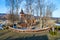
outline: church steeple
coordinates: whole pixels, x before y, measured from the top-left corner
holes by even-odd
[[[20,14],[24,14],[23,10],[21,8],[21,10]]]

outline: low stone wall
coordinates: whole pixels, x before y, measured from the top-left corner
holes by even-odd
[[[48,30],[49,32],[50,28],[49,27],[41,29],[36,29],[38,30],[33,29],[35,30],[31,29],[25,30],[17,29],[10,27],[9,26],[9,30],[11,30],[17,32],[36,32],[47,31]]]

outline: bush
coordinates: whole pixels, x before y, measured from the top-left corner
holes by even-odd
[[[51,29],[50,34],[53,35],[57,35],[57,31],[54,31],[54,33]]]
[[[9,27],[6,27],[6,29],[9,29]]]
[[[6,30],[4,29],[8,29],[10,28],[6,25],[3,25],[3,29]]]
[[[9,29],[9,27],[5,27],[2,29],[6,30],[4,29]]]
[[[56,26],[55,29],[55,30],[59,31],[57,30],[60,30],[60,26]]]

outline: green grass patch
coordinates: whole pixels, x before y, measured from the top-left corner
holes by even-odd
[[[49,33],[52,35],[57,35],[57,31],[55,30],[53,33],[52,29]]]

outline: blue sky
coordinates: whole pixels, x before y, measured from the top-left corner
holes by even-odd
[[[60,0],[54,0],[54,2],[56,6],[57,9],[55,10],[54,11],[52,16],[55,17],[60,17]],[[7,8],[5,6],[5,0],[0,0],[0,13],[6,13],[7,12]]]
[[[6,12],[5,1],[6,0],[0,0],[0,13],[5,13]]]

